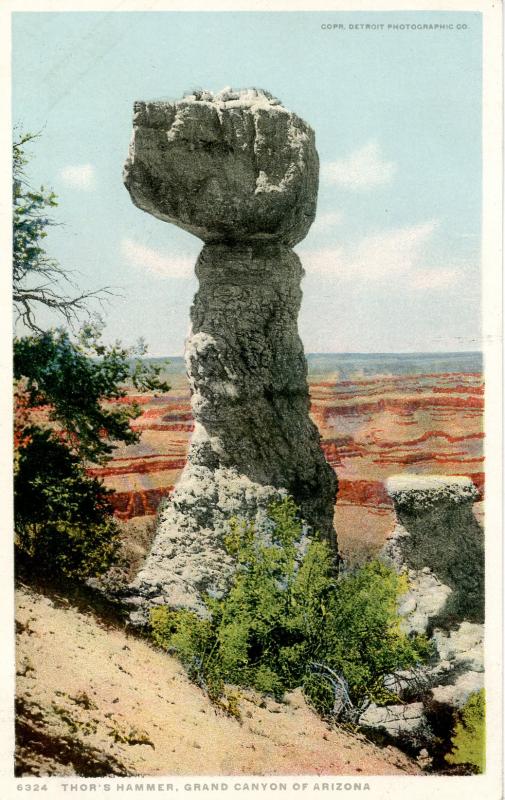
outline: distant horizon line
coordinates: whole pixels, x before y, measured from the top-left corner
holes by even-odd
[[[305,352],[305,357],[314,356],[384,356],[444,356],[483,355],[484,350],[453,351],[446,351],[333,351]],[[147,355],[146,358],[185,358],[183,353],[178,355]]]

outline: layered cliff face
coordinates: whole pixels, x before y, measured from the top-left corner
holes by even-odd
[[[134,621],[144,622],[149,605],[161,603],[204,612],[203,592],[221,593],[226,588],[233,566],[222,541],[232,517],[252,517],[261,525],[270,502],[292,494],[308,527],[325,537],[337,553],[332,514],[337,481],[320,448],[318,430],[310,418],[306,363],[297,329],[302,268],[290,246],[304,237],[314,217],[317,191],[318,161],[312,129],[268,94],[254,90],[226,92],[191,95],[176,103],[135,104],[134,133],[125,170],[125,183],[136,206],[192,232],[206,242],[196,265],[199,287],[191,312],[192,331],[186,345],[186,364],[195,424],[186,465],[167,506],[161,512],[152,548],[131,589]]]
[[[420,474],[460,474],[470,476],[479,489],[483,490],[483,424],[484,390],[481,373],[453,372],[390,375],[332,381],[329,376],[317,375],[311,381],[312,415],[322,435],[324,449],[329,462],[338,470],[340,478],[339,503],[345,498],[351,502],[373,506],[391,506],[391,501],[384,487],[384,479],[393,474],[404,472]]]
[[[383,483],[387,476],[402,472],[414,472],[418,474],[459,474],[469,476],[482,494],[484,488],[483,455],[483,387],[480,373],[447,373],[344,379],[329,373],[309,376],[311,415],[321,434],[321,445],[327,461],[339,474],[338,513],[351,515],[367,509],[380,525],[380,514],[392,519],[392,502]],[[173,387],[169,394],[158,397],[134,396],[144,412],[132,425],[143,434],[139,445],[117,448],[109,465],[93,470],[117,493],[112,497],[118,517],[125,519],[135,516],[155,513],[161,498],[170,494],[186,462],[190,436],[194,427],[188,384],[182,366],[169,377]],[[342,542],[347,533],[340,524]]]

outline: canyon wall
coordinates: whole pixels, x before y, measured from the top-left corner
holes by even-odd
[[[482,495],[484,490],[483,451],[483,386],[481,373],[446,373],[343,379],[333,374],[309,375],[311,415],[321,434],[321,444],[327,461],[339,474],[338,507],[353,506],[386,513],[393,506],[383,481],[389,476],[403,471],[424,474],[458,474],[470,477]],[[127,519],[136,516],[155,514],[160,500],[170,494],[186,462],[190,437],[194,427],[188,384],[182,367],[170,374],[171,392],[159,397],[134,395],[144,412],[132,425],[143,434],[139,444],[116,449],[109,465],[92,470],[116,493],[112,498],[118,518]]]

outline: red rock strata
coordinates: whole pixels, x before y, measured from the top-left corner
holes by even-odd
[[[321,433],[323,450],[329,464],[337,471],[339,478],[338,506],[350,505],[387,510],[392,505],[382,485],[387,476],[400,472],[427,474],[458,474],[470,476],[482,493],[484,488],[483,443],[483,409],[484,403],[482,377],[479,373],[443,373],[439,374],[389,376],[340,381],[336,380],[313,380],[310,384],[312,405],[311,414]],[[161,499],[169,495],[185,464],[190,436],[193,426],[187,387],[178,386],[176,391],[157,398],[146,395],[136,395],[120,401],[135,400],[142,408],[142,414],[131,424],[142,433],[140,444],[118,448],[108,466],[91,468],[89,472],[102,478],[107,486],[116,490],[112,500],[118,516],[124,519],[139,515],[154,514]]]

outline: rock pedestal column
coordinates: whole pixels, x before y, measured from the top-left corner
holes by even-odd
[[[483,532],[472,512],[472,505],[478,496],[478,491],[471,480],[463,476],[437,476],[399,475],[387,479],[387,490],[394,503],[398,524],[385,550],[398,567],[402,566],[416,576],[419,599],[427,607],[434,606],[426,617],[426,623],[448,626],[466,620],[481,624],[484,619],[484,541]]]
[[[174,103],[135,104],[134,133],[125,170],[125,183],[136,206],[191,232],[206,242],[195,266],[200,285],[191,310],[192,331],[185,348],[195,426],[186,467],[168,503],[160,513],[154,544],[134,584],[139,621],[144,620],[147,606],[161,603],[203,611],[202,592],[223,592],[233,566],[222,545],[231,516],[264,519],[269,503],[289,493],[295,499],[308,526],[337,547],[332,521],[337,479],[321,452],[318,431],[310,419],[306,363],[297,327],[303,269],[291,247],[305,236],[315,216],[319,163],[312,130],[267,93],[254,90],[235,92],[227,90],[215,95],[204,91]]]
[[[412,749],[427,748],[420,751],[427,764],[440,748],[440,743],[447,739],[447,721],[453,717],[454,710],[462,708],[474,692],[479,692],[484,686],[484,534],[472,511],[472,505],[479,495],[471,479],[463,476],[446,476],[398,475],[388,478],[386,486],[395,508],[397,524],[382,553],[383,558],[408,580],[408,589],[400,599],[401,626],[406,633],[427,635],[431,641],[432,653],[428,663],[414,669],[397,671],[385,679],[386,688],[398,695],[402,702],[382,707],[372,703],[359,718],[359,723],[371,732],[380,732]]]

